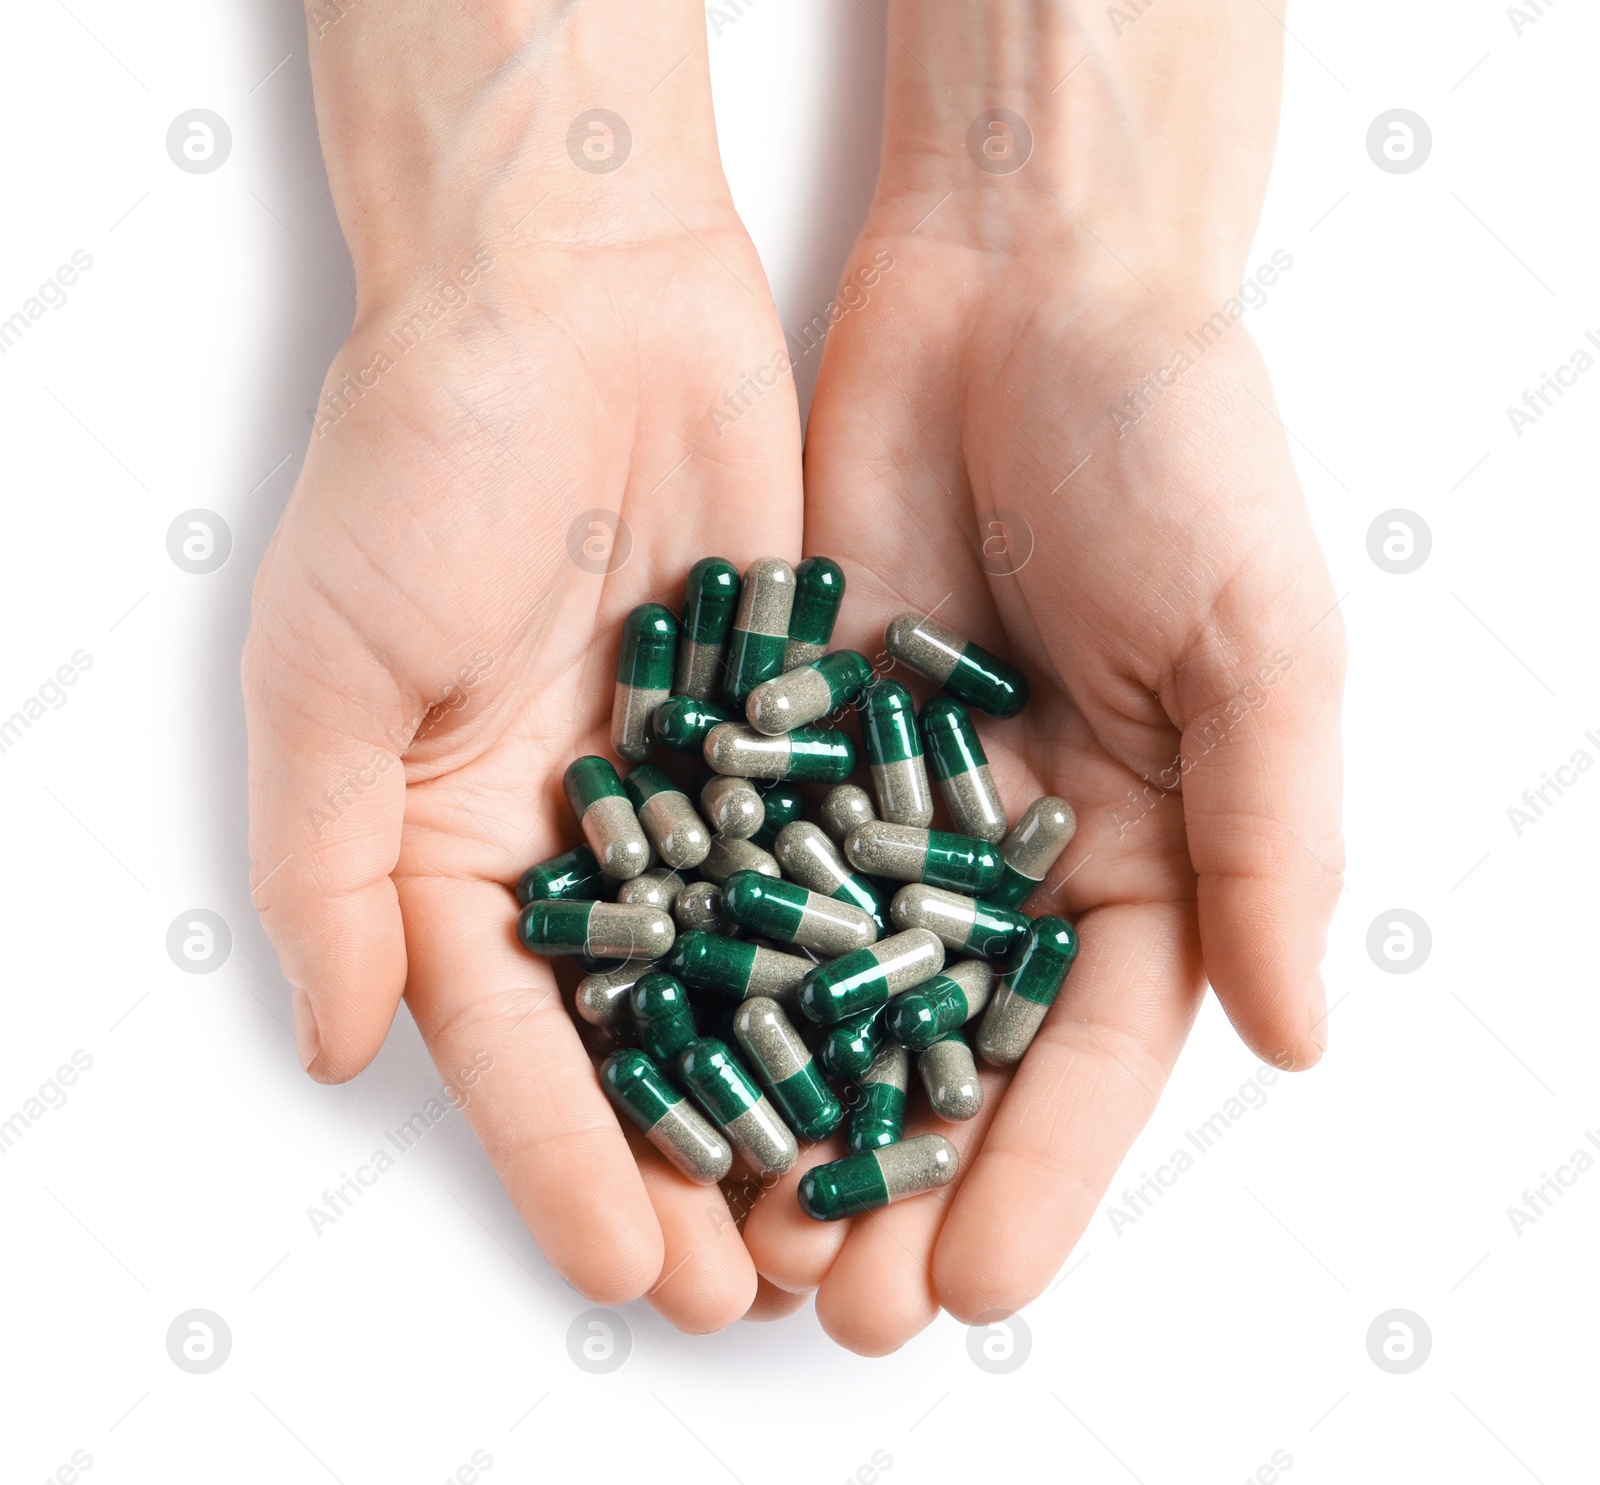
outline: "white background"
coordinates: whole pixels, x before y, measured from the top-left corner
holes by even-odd
[[[1120,1234],[1102,1209],[1057,1285],[1026,1312],[1032,1355],[1010,1376],[980,1371],[949,1319],[880,1362],[837,1351],[809,1314],[689,1340],[635,1305],[631,1359],[613,1376],[586,1376],[567,1359],[566,1330],[585,1308],[528,1240],[459,1116],[430,1134],[343,1221],[314,1237],[305,1212],[439,1084],[404,1011],[378,1063],[348,1089],[317,1088],[296,1065],[285,989],[247,900],[239,655],[253,570],[297,471],[321,375],[350,320],[349,273],[317,152],[299,9],[267,0],[7,7],[0,320],[80,248],[94,266],[0,361],[0,487],[5,491],[0,715],[8,715],[79,649],[93,664],[0,761],[8,1018],[0,1044],[0,1119],[81,1048],[94,1065],[0,1157],[0,1478],[37,1482],[84,1449],[93,1481],[439,1482],[484,1449],[498,1477],[561,1478],[627,1461],[659,1480],[834,1481],[886,1450],[889,1481],[1057,1473],[1081,1482],[1241,1482],[1284,1450],[1291,1482],[1593,1480],[1598,1170],[1518,1234],[1506,1211],[1597,1129],[1594,845],[1600,772],[1588,774],[1518,838],[1506,810],[1599,731],[1593,374],[1518,439],[1504,411],[1600,326],[1594,283],[1597,17],[1573,2],[1522,30],[1488,0],[1296,9],[1277,170],[1253,262],[1283,248],[1295,261],[1249,324],[1266,350],[1353,641],[1347,731],[1351,863],[1329,953],[1332,1048],[1317,1072],[1277,1083],[1156,1205]],[[884,31],[857,0],[757,0],[710,46],[727,169],[791,327],[823,308],[873,181]],[[1255,1069],[1212,1003],[1112,1197],[1169,1156]],[[234,153],[215,175],[182,174],[164,151],[169,122],[198,105],[230,122]],[[1429,121],[1434,151],[1415,174],[1384,174],[1365,153],[1368,123],[1395,106]],[[168,523],[193,506],[223,514],[234,551],[214,575],[184,573],[166,555]],[[234,1348],[220,1371],[192,1377],[167,1359],[172,1318],[199,1306],[226,1318]],[[209,975],[181,973],[164,949],[169,923],[198,906],[232,925],[232,955]],[[1432,955],[1410,975],[1383,974],[1366,952],[1368,925],[1399,906],[1431,926]],[[1368,557],[1368,526],[1395,506],[1423,516],[1434,546],[1420,570],[1395,577]],[[1391,1376],[1368,1358],[1368,1325],[1394,1307],[1425,1318],[1433,1350],[1418,1371]]]

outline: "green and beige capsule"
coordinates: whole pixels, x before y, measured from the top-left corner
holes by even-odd
[[[877,1006],[823,1030],[817,1042],[817,1057],[824,1070],[833,1077],[853,1082],[863,1076],[874,1060],[886,1037],[886,1014],[883,1006]]]
[[[967,707],[946,697],[935,697],[924,706],[919,718],[932,774],[959,833],[997,843],[1007,834],[1008,824],[1005,810],[991,775],[987,759]]]
[[[916,1052],[924,1051],[940,1039],[981,1014],[992,995],[995,981],[994,970],[981,960],[963,960],[948,966],[944,972],[894,999],[885,1014],[889,1033],[896,1041]]]
[[[720,835],[713,838],[711,850],[700,866],[701,875],[706,880],[720,887],[734,874],[741,871],[751,871],[775,879],[782,875],[774,856],[749,841],[727,838]]]
[[[674,1067],[681,1052],[699,1037],[686,988],[672,975],[658,970],[640,976],[629,996],[629,1004],[640,1035],[640,1046],[652,1060],[663,1067]]]
[[[798,883],[811,891],[857,907],[871,916],[881,936],[887,933],[889,920],[887,906],[882,895],[867,878],[852,870],[833,841],[814,823],[797,819],[784,826],[771,847],[785,878]]]
[[[987,895],[991,903],[1008,908],[1019,908],[1044,879],[1076,833],[1076,816],[1071,806],[1059,798],[1044,796],[1034,802],[1002,841],[1000,848],[1003,869],[1000,881]]]
[[[937,975],[944,965],[944,950],[936,936],[926,930],[915,929],[890,936],[882,941],[815,968],[805,978],[799,989],[799,1007],[809,1019],[823,1025],[836,1025],[889,1002],[893,997]]]
[[[687,885],[674,902],[672,911],[680,936],[692,932],[702,932],[725,935],[734,931],[720,912],[720,887],[706,880]]]
[[[819,812],[823,830],[836,845],[841,845],[845,837],[857,826],[878,819],[872,797],[863,789],[853,784],[840,784],[829,790],[823,799]]]
[[[725,559],[711,557],[695,562],[688,575],[673,687],[681,697],[707,703],[720,692],[724,674],[725,650],[733,625],[741,585],[737,569]]]
[[[917,1069],[933,1111],[947,1122],[963,1122],[976,1116],[982,1109],[983,1093],[972,1051],[961,1030],[953,1029],[917,1056]]]
[[[1025,677],[1011,665],[952,630],[927,618],[908,613],[892,621],[885,630],[885,645],[895,657],[952,695],[989,715],[999,718],[1011,717],[1023,709],[1029,696]]]
[[[651,724],[653,712],[670,696],[678,637],[678,622],[671,612],[659,604],[647,603],[634,608],[624,621],[616,675],[611,734],[612,746],[621,757],[636,764],[648,757],[653,739]]]
[[[780,1004],[772,999],[760,997],[744,1001],[738,1008],[733,1023],[734,1034],[766,1092],[791,1130],[802,1140],[813,1144],[831,1135],[844,1117],[842,1105],[824,1080],[813,1057]]]
[[[580,1017],[591,1025],[599,1027],[617,1027],[627,1022],[630,1012],[630,995],[638,980],[657,968],[657,960],[627,960],[611,969],[590,973],[580,980],[575,992],[575,1007]]]
[[[759,1175],[780,1175],[793,1167],[799,1155],[796,1138],[729,1048],[716,1039],[704,1038],[685,1048],[678,1058],[678,1073],[693,1099]]]
[[[777,836],[784,827],[801,817],[804,812],[805,800],[798,786],[785,780],[757,785],[763,807],[763,819],[760,827],[750,838],[754,844],[772,854]]]
[[[724,684],[726,696],[742,713],[747,696],[760,684],[782,673],[795,590],[795,573],[788,563],[778,558],[762,558],[751,564],[745,573],[733,627],[729,637]]]
[[[882,1044],[871,1065],[848,1095],[849,1115],[846,1130],[846,1146],[853,1153],[897,1143],[902,1138],[910,1068],[910,1054],[903,1045],[889,1041]]]
[[[765,803],[762,794],[750,780],[729,775],[711,774],[700,789],[701,809],[717,836],[730,840],[749,840],[761,829],[765,819]]]
[[[747,871],[733,874],[723,883],[720,907],[724,916],[757,936],[814,951],[825,958],[838,958],[878,941],[878,927],[869,914],[854,906],[813,892],[800,885]]]
[[[584,844],[546,860],[529,867],[518,880],[515,890],[520,907],[537,900],[601,899],[610,888],[593,852]]]
[[[907,884],[896,893],[890,904],[891,919],[901,929],[920,927],[935,932],[951,953],[976,955],[995,963],[1007,959],[1022,943],[1031,922],[1026,915],[961,894],[920,884]]]
[[[625,782],[625,788],[641,827],[663,861],[674,870],[691,869],[703,862],[711,847],[711,835],[695,810],[692,802],[661,767],[646,764],[635,767]]]
[[[988,842],[969,837],[883,822],[870,822],[853,830],[844,843],[844,854],[851,864],[863,872],[897,881],[921,883],[977,897],[984,896],[999,880],[1003,865],[996,849]]]
[[[662,968],[694,988],[706,990],[733,1002],[761,995],[793,1006],[799,984],[816,967],[810,960],[752,943],[700,932],[689,932],[676,942]]]
[[[1053,915],[1036,918],[1012,968],[1001,980],[985,1012],[977,1037],[977,1050],[986,1062],[999,1067],[1012,1066],[1022,1058],[1055,1000],[1077,954],[1079,937],[1070,923]]]
[[[801,1210],[816,1220],[830,1221],[860,1214],[948,1185],[959,1169],[955,1148],[942,1135],[928,1134],[813,1167],[800,1180],[797,1193]]]
[[[677,871],[660,867],[651,869],[617,887],[615,900],[620,904],[635,906],[650,906],[672,914],[677,899],[686,886],[685,878]]]
[[[749,724],[764,735],[777,735],[811,723],[858,700],[864,690],[873,683],[874,671],[865,657],[854,650],[834,651],[755,687],[747,699],[745,711]]]
[[[683,1096],[643,1052],[627,1048],[609,1055],[599,1069],[601,1084],[609,1098],[640,1131],[682,1174],[695,1183],[711,1185],[725,1177],[731,1168],[732,1152],[728,1143]]]
[[[564,773],[564,793],[590,847],[604,874],[619,881],[629,880],[651,867],[653,850],[638,821],[622,783],[612,763],[596,755],[576,759]]]
[[[717,726],[708,734],[704,746],[704,759],[718,773],[754,779],[836,783],[846,779],[856,766],[856,749],[846,733],[832,728],[799,728],[776,737],[766,736],[746,726],[730,723]]]
[[[858,709],[864,748],[879,815],[889,823],[926,828],[931,824],[934,809],[913,700],[909,691],[897,681],[883,679],[874,683],[863,696]]]
[[[843,571],[837,563],[825,557],[812,557],[803,560],[795,569],[795,591],[788,627],[788,638],[783,661],[783,671],[791,671],[819,658],[829,646],[846,587]]]
[[[686,696],[672,696],[655,709],[651,725],[657,743],[673,751],[701,755],[705,738],[712,728],[724,722],[737,720],[736,714],[715,703]]]
[[[518,920],[518,934],[528,951],[544,956],[585,956],[589,958],[619,960],[659,958],[671,948],[676,934],[671,915],[652,907],[577,901],[534,901],[521,910]]]

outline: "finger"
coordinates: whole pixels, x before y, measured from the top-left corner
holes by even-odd
[[[663,1235],[664,1251],[662,1271],[646,1294],[647,1301],[680,1331],[703,1335],[725,1328],[746,1314],[757,1295],[757,1273],[717,1185],[699,1186],[685,1179],[634,1129],[624,1130]]]
[[[754,1181],[740,1183],[732,1191],[731,1202],[735,1213],[745,1213],[744,1241],[760,1274],[778,1287],[804,1295],[818,1288],[843,1247],[853,1219],[822,1223],[807,1216],[799,1205],[797,1191],[801,1178],[813,1166],[842,1157],[845,1152],[841,1135],[820,1144],[802,1147],[796,1166],[781,1179],[765,1187]]]
[[[806,1302],[808,1296],[803,1293],[791,1293],[763,1279],[758,1279],[756,1297],[743,1319],[752,1322],[766,1322],[781,1319],[801,1308]]]
[[[1082,950],[1061,995],[1018,1068],[955,1198],[934,1250],[933,1276],[943,1306],[966,1324],[1013,1313],[1036,1297],[1064,1263],[1137,1134],[1148,1118],[1181,1049],[1204,991],[1198,939],[1191,910],[1180,904],[1096,908],[1081,920]]]
[[[1344,669],[1343,636],[1321,560],[1301,514],[1229,584],[1204,630],[1180,662],[1176,675],[1177,720],[1183,731],[1180,777],[1191,860],[1198,876],[1199,922],[1207,972],[1231,1021],[1256,1054],[1282,1068],[1311,1066],[1325,1047],[1326,1000],[1320,969],[1329,920],[1342,888],[1344,857],[1340,826],[1340,707]]]
[[[514,938],[514,897],[498,884],[437,877],[402,877],[398,883],[410,961],[407,1001],[437,1066],[448,1080],[467,1067],[481,1069],[465,1111],[523,1221],[554,1267],[573,1286],[599,1304],[622,1304],[643,1295],[663,1274],[664,1236],[637,1166],[547,966],[524,951]]]
[[[324,1083],[349,1079],[370,1061],[387,1033],[405,984],[405,949],[395,889],[390,877],[399,853],[405,791],[404,770],[392,739],[402,736],[405,704],[393,678],[318,601],[290,606],[263,572],[242,665],[249,748],[250,840],[252,895],[292,991],[294,1033],[302,1065]]]

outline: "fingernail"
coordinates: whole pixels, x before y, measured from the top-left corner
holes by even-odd
[[[308,995],[301,987],[294,987],[292,996],[293,1033],[302,1066],[307,1072],[320,1053],[320,1038],[313,1009]]]

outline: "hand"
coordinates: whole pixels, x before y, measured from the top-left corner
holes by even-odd
[[[307,1070],[326,1083],[353,1077],[379,1049],[403,993],[445,1083],[457,1093],[517,1209],[558,1272],[595,1301],[619,1304],[642,1294],[684,1329],[716,1329],[749,1310],[757,1279],[717,1189],[693,1187],[617,1123],[547,965],[517,945],[511,881],[577,838],[560,780],[572,757],[606,750],[618,632],[627,609],[650,597],[677,603],[687,569],[701,555],[799,554],[799,424],[787,375],[732,419],[723,398],[750,370],[788,362],[758,261],[729,201],[712,141],[701,10],[676,4],[624,25],[607,0],[513,38],[546,69],[537,81],[476,18],[429,22],[435,43],[423,56],[409,39],[424,19],[417,3],[351,14],[312,43],[330,174],[359,275],[358,320],[330,375],[304,470],[259,573],[244,672],[250,739],[252,887],[293,992],[295,1036]],[[568,158],[568,121],[599,102],[630,122],[633,154],[622,169],[591,174]],[[616,511],[631,535],[631,557],[607,575],[605,537],[584,512]],[[403,355],[391,332],[408,322],[426,331]],[[604,80],[584,76],[586,57],[607,56]]]
[[[1080,928],[1082,952],[1038,1038],[1015,1074],[985,1073],[985,1111],[967,1126],[913,1119],[908,1134],[937,1128],[959,1147],[962,1169],[951,1188],[844,1224],[813,1224],[795,1208],[796,1170],[755,1206],[744,1233],[760,1272],[789,1291],[816,1288],[820,1321],[839,1342],[870,1355],[894,1349],[945,1309],[967,1323],[1011,1313],[1038,1295],[1062,1265],[1155,1103],[1210,981],[1251,1050],[1282,1070],[1313,1065],[1327,1040],[1319,963],[1340,880],[1338,708],[1343,665],[1341,625],[1258,354],[1237,322],[1169,384],[1145,384],[1236,291],[1250,225],[1218,213],[1233,241],[1189,240],[1188,262],[1219,271],[1177,274],[1161,258],[1179,233],[1128,221],[1051,172],[1049,146],[1066,135],[1034,111],[1035,159],[1015,176],[986,176],[964,155],[964,128],[997,94],[938,96],[908,128],[910,76],[892,84],[883,179],[846,280],[878,267],[869,301],[844,317],[829,338],[808,434],[805,549],[840,558],[850,586],[836,643],[879,655],[884,622],[904,611],[927,613],[1015,662],[1032,683],[1030,706],[1012,721],[976,720],[1012,818],[1044,792],[1074,804],[1079,833],[1028,908],[1067,916]],[[902,6],[890,23],[909,49],[954,88],[962,45]],[[1148,182],[1172,162],[1146,152],[1139,170],[1113,171],[1124,197],[1184,205],[1175,187]],[[1077,56],[1072,42],[1038,49],[1040,75],[1065,73]],[[1245,195],[1264,158],[1218,173]],[[1115,244],[1127,267],[1076,224]],[[1124,401],[1144,386],[1146,413]],[[1158,40],[1159,10],[1140,22]]]

